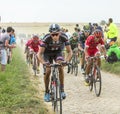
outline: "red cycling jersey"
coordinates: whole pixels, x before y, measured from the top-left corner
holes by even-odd
[[[99,44],[104,45],[104,43],[103,38],[99,38],[96,42],[95,40],[95,36],[94,35],[90,35],[90,37],[89,35],[85,42],[85,47],[88,47],[88,55],[91,56],[95,56],[95,54],[99,51],[97,47]]]
[[[34,52],[38,52],[39,50],[39,48],[42,42],[41,40],[35,41],[32,39],[30,40],[28,40],[27,44],[26,42],[26,46],[27,46],[34,50]]]

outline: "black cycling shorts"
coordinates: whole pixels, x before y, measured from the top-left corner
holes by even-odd
[[[56,61],[56,58],[64,55],[62,55],[62,52],[61,52],[57,52],[53,53],[44,53],[44,56],[43,54],[45,62],[49,62],[51,65],[53,62],[53,60]]]

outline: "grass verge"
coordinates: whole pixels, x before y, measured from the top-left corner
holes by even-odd
[[[102,61],[102,70],[105,71],[115,74],[120,75],[120,62],[116,62],[112,64],[108,63],[109,62]]]
[[[7,67],[5,72],[0,72],[0,114],[49,114],[49,112],[47,108],[45,106],[43,102],[37,95],[38,95],[38,91],[37,88],[34,87],[32,82],[30,79],[31,75],[27,66],[23,59],[21,54],[21,50],[19,48],[15,48],[17,49],[14,49],[13,60]]]

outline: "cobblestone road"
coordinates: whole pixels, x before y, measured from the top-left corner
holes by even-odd
[[[92,92],[89,91],[89,87],[84,85],[84,81],[83,77],[80,72],[79,75],[76,77],[70,74],[65,73],[65,91],[67,95],[67,97],[63,102],[63,114],[120,114],[120,77],[107,73],[102,72],[102,91],[100,97],[96,97],[96,96],[93,90]],[[41,73],[40,77],[40,81],[41,81],[40,87],[43,93],[44,89],[43,82],[43,77]],[[51,107],[51,103],[45,103],[50,107]]]

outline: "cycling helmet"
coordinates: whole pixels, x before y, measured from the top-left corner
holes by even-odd
[[[39,38],[40,37],[36,34],[33,34],[33,37],[31,37],[35,40],[38,40]]]
[[[72,35],[74,36],[72,37],[79,37],[78,33],[76,32],[75,31]]]
[[[59,32],[60,30],[60,26],[57,24],[51,24],[49,28],[49,32],[51,33],[54,32]]]
[[[102,36],[102,31],[98,29],[97,28],[94,32],[93,30],[93,35],[98,38],[101,38]]]

